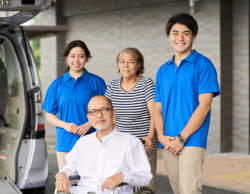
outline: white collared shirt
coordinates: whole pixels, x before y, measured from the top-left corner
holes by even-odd
[[[102,137],[102,143],[96,138],[96,132],[79,139],[71,151],[66,156],[66,164],[60,172],[65,172],[68,176],[77,174],[81,176],[81,180],[79,182],[77,187],[71,187],[71,192],[82,194],[91,191],[97,194],[110,194],[111,191],[105,189],[104,192],[101,192],[101,186],[105,179],[117,173],[122,172],[124,175],[124,181],[130,185],[119,188],[119,194],[132,194],[133,190],[132,186],[146,186],[150,183],[152,176],[149,162],[144,147],[138,138],[131,135],[114,130],[106,136]]]

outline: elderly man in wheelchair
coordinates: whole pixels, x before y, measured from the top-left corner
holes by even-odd
[[[117,188],[115,193],[120,194],[134,194],[134,187],[147,186],[151,182],[152,176],[148,159],[145,152],[144,147],[139,139],[131,135],[119,132],[115,128],[113,122],[115,118],[115,111],[110,100],[104,96],[95,96],[89,101],[88,108],[88,112],[87,116],[90,123],[96,129],[95,133],[81,137],[70,152],[66,155],[66,165],[56,174],[56,188],[58,192],[81,194],[85,194],[89,193],[94,194],[107,194],[114,193],[114,188]],[[77,174],[81,177],[77,185],[78,186],[70,186],[69,177]],[[118,187],[116,187],[122,183],[126,186]],[[148,194],[152,192],[144,192]]]

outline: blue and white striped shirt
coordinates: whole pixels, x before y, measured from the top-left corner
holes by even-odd
[[[154,83],[152,79],[148,77],[141,76],[141,77],[135,86],[132,90],[128,91],[123,90],[121,86],[121,78],[111,80],[107,87],[105,96],[111,100],[114,107],[116,111],[116,118],[115,125],[117,130],[123,132],[129,133],[139,138],[147,136],[149,132],[150,128],[150,122],[151,118],[147,103],[150,99],[154,98],[154,87],[155,89]],[[158,145],[157,137],[155,135],[153,149],[157,149]]]

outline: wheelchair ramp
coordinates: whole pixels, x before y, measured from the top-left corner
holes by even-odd
[[[0,180],[0,194],[22,194],[22,193],[16,186],[12,181],[7,178],[3,180]]]

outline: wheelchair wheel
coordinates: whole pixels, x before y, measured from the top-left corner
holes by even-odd
[[[146,187],[142,187],[133,194],[156,194],[149,188]]]

